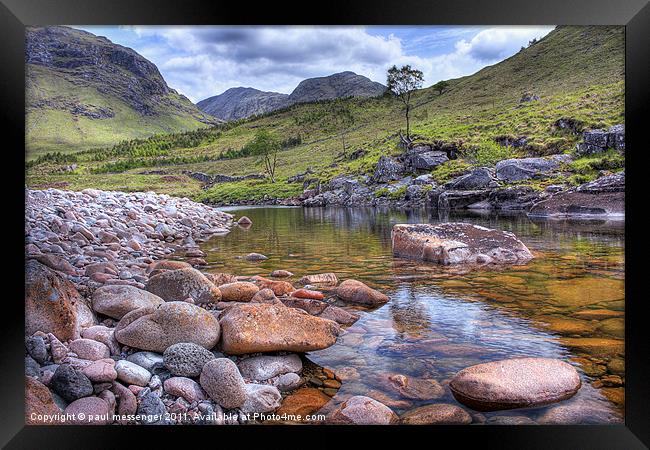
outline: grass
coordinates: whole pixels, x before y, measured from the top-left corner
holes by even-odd
[[[110,155],[101,161],[97,161],[92,150],[78,156],[76,174],[62,174],[57,171],[64,163],[53,161],[45,161],[27,169],[27,182],[29,186],[66,181],[71,189],[129,183],[127,191],[143,186],[189,196],[193,199],[218,203],[249,199],[258,200],[265,196],[283,198],[299,195],[303,183],[286,183],[288,177],[311,169],[323,183],[339,175],[370,175],[381,155],[399,154],[397,134],[405,125],[400,103],[389,97],[366,99],[355,98],[296,105],[268,114],[216,128],[211,139],[197,140],[192,146],[172,145],[164,155],[133,157],[120,154]],[[430,173],[440,185],[478,166],[491,165],[504,158],[572,152],[581,137],[555,127],[557,119],[568,118],[581,122],[584,128],[603,128],[624,121],[624,72],[623,29],[619,27],[560,27],[539,42],[498,64],[485,68],[473,75],[449,81],[449,89],[441,94],[429,87],[414,94],[415,107],[412,111],[412,130],[416,139],[453,141],[461,145],[461,157],[439,166]],[[258,180],[219,184],[203,191],[198,183],[177,182],[161,183],[159,176],[142,172],[163,171],[169,176],[183,177],[186,170],[212,174],[245,175],[264,171],[256,157],[218,159],[229,152],[233,154],[247,145],[259,129],[267,129],[283,140],[300,137],[299,144],[279,152],[276,184]],[[494,138],[505,135],[514,137],[527,136],[528,145],[525,150],[497,146]],[[354,125],[342,127],[336,117],[343,106],[355,117]],[[566,169],[581,177],[594,175],[578,163]],[[538,101],[519,103],[522,92],[533,92],[542,98]],[[97,169],[111,164],[124,170],[121,174],[111,175]],[[363,157],[351,161],[348,155],[359,149],[367,151]],[[595,162],[584,163],[593,169]],[[178,158],[169,164],[167,158]],[[112,176],[121,181],[108,181]]]

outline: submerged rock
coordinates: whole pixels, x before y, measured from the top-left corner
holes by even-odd
[[[570,398],[581,388],[580,376],[574,367],[560,360],[545,358],[515,358],[475,365],[462,370],[455,375],[449,385],[454,397],[460,402],[476,410],[484,411],[541,406]]]
[[[326,422],[333,424],[375,425],[385,425],[396,424],[399,420],[398,416],[389,408],[385,405],[371,398],[363,396],[354,396],[344,402],[327,417]]]
[[[451,222],[434,225],[428,224],[397,224],[393,226],[392,237],[393,255],[432,262],[445,265],[452,264],[517,264],[524,263],[533,258],[532,253],[513,233],[491,229],[467,223],[458,223]]]
[[[338,281],[336,274],[332,273],[325,273],[321,274],[308,275],[304,276],[299,280],[299,284],[305,285],[314,284],[337,285]]]
[[[447,424],[465,425],[472,423],[472,417],[467,411],[455,405],[441,403],[422,406],[409,411],[403,414],[400,419],[401,424],[414,425]]]
[[[336,288],[336,295],[343,300],[352,303],[373,306],[386,303],[390,299],[386,295],[376,290],[369,287],[360,281],[354,280],[345,280]]]
[[[292,372],[300,372],[302,369],[302,362],[299,356],[295,354],[279,356],[264,355],[252,357],[244,359],[238,362],[238,367],[242,375],[246,378],[259,381],[263,381],[274,377],[280,375]]]

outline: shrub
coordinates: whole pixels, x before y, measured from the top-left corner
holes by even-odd
[[[499,161],[515,157],[516,153],[514,148],[510,146],[503,146],[491,141],[485,141],[478,145],[465,151],[466,156],[472,160],[476,166],[488,166],[496,164]]]

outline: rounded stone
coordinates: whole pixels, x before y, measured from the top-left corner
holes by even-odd
[[[117,378],[122,381],[128,384],[140,386],[146,386],[149,382],[152,376],[150,372],[138,365],[126,360],[120,360],[115,365],[115,370],[117,373]]]
[[[280,407],[282,397],[280,391],[274,386],[270,385],[246,384],[247,397],[244,403],[240,408],[243,413],[264,413],[272,411]]]
[[[56,370],[51,380],[49,385],[52,390],[69,403],[80,398],[93,395],[93,387],[91,382],[82,372],[75,369],[69,364],[61,364]]]
[[[77,339],[70,342],[70,350],[78,355],[79,358],[94,361],[110,357],[110,349],[104,344],[95,340],[80,338],[82,339]]]
[[[163,354],[163,362],[166,368],[174,375],[186,377],[194,377],[200,375],[204,365],[209,361],[215,358],[214,354],[205,348],[193,343],[177,343],[167,348]]]
[[[103,399],[96,397],[86,397],[75,400],[66,407],[64,413],[72,417],[70,424],[79,425],[106,425],[113,422],[109,404]]]
[[[147,351],[137,352],[130,355],[125,359],[144,368],[152,373],[158,369],[164,367],[164,361],[163,356],[158,353],[151,352]]]
[[[301,415],[303,418],[318,411],[330,401],[331,399],[320,390],[315,388],[309,388],[305,387],[298,390],[292,394],[288,395],[284,400],[281,406],[276,412],[279,415],[287,414],[288,415]]]
[[[225,284],[219,286],[222,301],[233,301],[246,302],[250,301],[259,290],[258,286],[249,282],[235,282],[231,283]]]
[[[560,360],[545,358],[514,358],[475,365],[462,370],[455,375],[449,385],[454,397],[460,402],[476,410],[485,411],[540,406],[570,398],[581,388],[581,381],[578,373],[574,367]]]
[[[163,353],[169,346],[181,342],[192,342],[208,349],[212,348],[218,343],[220,332],[220,325],[214,315],[202,308],[185,302],[166,302],[156,309],[150,308],[141,308],[125,315],[115,328],[115,338],[121,343],[139,349]]]
[[[120,319],[129,312],[142,307],[155,307],[165,302],[162,298],[150,292],[127,285],[109,285],[98,288],[93,294],[92,299],[92,307],[97,312],[116,319]]]
[[[372,306],[386,303],[389,299],[386,295],[369,287],[360,281],[354,280],[344,280],[336,289],[336,295],[344,301],[368,306]]]
[[[190,403],[201,401],[207,399],[207,395],[198,383],[189,378],[183,377],[172,377],[166,380],[165,380],[163,385],[165,392],[174,396],[183,398]]]
[[[344,402],[327,416],[327,422],[333,424],[375,425],[385,425],[396,424],[399,420],[396,414],[389,408],[385,405],[375,400],[365,396],[353,396]]]
[[[262,381],[280,375],[292,372],[300,372],[302,369],[302,362],[300,358],[297,354],[292,354],[288,355],[278,356],[264,355],[247,358],[239,361],[237,365],[243,377],[254,380]]]
[[[216,358],[206,363],[204,366],[200,376],[200,385],[215,402],[226,409],[231,409],[241,407],[248,397],[248,392],[244,381],[235,363],[229,359],[225,358]]]
[[[473,421],[471,415],[463,409],[455,405],[449,404],[432,404],[412,409],[401,416],[401,423],[410,425],[443,424],[469,424]]]
[[[117,379],[117,373],[115,369],[115,360],[108,358],[106,359],[102,359],[95,361],[91,364],[83,369],[82,372],[91,382],[100,383],[111,382]]]
[[[218,303],[221,299],[221,294],[220,289],[216,286],[204,275],[199,271],[193,268],[183,268],[181,269],[164,271],[154,276],[149,278],[146,287],[148,291],[160,297],[168,302],[175,301],[180,301],[190,297],[197,303]]]

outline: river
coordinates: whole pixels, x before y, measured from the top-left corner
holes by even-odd
[[[293,283],[306,274],[333,272],[341,279],[355,278],[387,294],[391,301],[376,310],[336,303],[361,315],[360,320],[346,330],[331,348],[308,353],[307,359],[343,375],[343,383],[330,404],[334,405],[353,395],[370,395],[392,407],[398,414],[431,401],[402,398],[384,383],[388,373],[436,381],[446,388],[444,396],[434,401],[458,404],[445,385],[458,370],[477,363],[518,356],[539,356],[559,358],[576,366],[584,383],[576,396],[560,404],[574,406],[578,423],[622,422],[624,408],[624,221],[570,221],[532,220],[524,215],[462,212],[442,214],[437,211],[364,208],[237,207],[223,209],[238,216],[247,215],[254,223],[248,230],[238,227],[225,236],[216,236],[201,245],[209,265],[206,271],[265,276],[277,268],[294,272]],[[490,270],[445,267],[392,257],[390,231],[395,223],[435,223],[450,221],[464,221],[515,233],[536,256],[526,265]],[[546,423],[549,407],[478,413],[470,410],[475,422],[498,423],[501,416],[523,423]],[[253,263],[240,257],[253,251],[265,254],[269,260]]]

